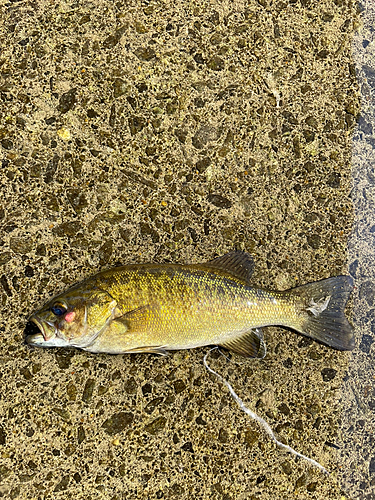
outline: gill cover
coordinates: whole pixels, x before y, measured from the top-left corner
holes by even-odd
[[[110,323],[113,319],[122,315],[117,303],[110,294],[96,287],[84,291],[80,285],[54,298],[32,317],[31,321],[40,329],[40,334],[26,337],[26,341],[30,344],[48,347],[53,346],[65,346],[84,347],[89,346]],[[65,313],[60,314],[63,308]]]
[[[79,347],[85,347],[91,344],[104,329],[107,328],[112,320],[123,314],[117,306],[117,302],[111,295],[104,291],[99,289],[91,290],[88,295],[83,294],[76,308],[73,305],[73,310],[76,314],[74,320],[69,322],[64,319],[64,324],[61,329],[64,336],[70,340],[71,345]],[[70,302],[68,297],[68,303]]]

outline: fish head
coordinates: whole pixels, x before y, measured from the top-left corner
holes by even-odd
[[[88,290],[84,287],[76,287],[67,292],[55,297],[30,318],[30,322],[38,329],[38,333],[26,334],[26,342],[30,345],[44,347],[73,347],[86,348],[107,328],[112,320],[122,315],[117,303],[110,294],[97,288]]]

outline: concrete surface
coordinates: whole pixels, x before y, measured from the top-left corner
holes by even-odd
[[[375,4],[371,1],[367,1],[360,5],[363,24],[354,39],[353,50],[361,95],[361,115],[353,137],[353,181],[352,198],[355,210],[355,221],[348,248],[349,269],[355,280],[356,285],[353,296],[353,319],[357,332],[357,347],[350,358],[348,374],[343,383],[341,396],[343,404],[341,431],[342,432],[340,482],[346,490],[351,492],[353,498],[371,500],[375,498],[375,455],[374,451],[375,407],[374,335],[375,327],[374,315],[375,279],[374,213],[375,203],[374,151],[375,139],[375,40],[373,32],[375,21]]]
[[[350,354],[337,352],[279,328],[267,329],[268,356],[262,361],[211,359],[211,365],[227,378],[247,404],[267,420],[282,441],[320,462],[333,473],[328,477],[274,447],[265,434],[239,410],[223,385],[203,368],[205,349],[175,353],[165,359],[149,355],[102,356],[67,350],[31,350],[22,343],[26,319],[52,295],[94,272],[120,263],[153,262],[202,262],[235,248],[249,251],[257,261],[254,284],[281,289],[347,272],[347,240],[353,224],[353,209],[349,194],[351,187],[351,138],[360,107],[351,45],[354,30],[360,26],[359,12],[350,0],[245,1],[56,2],[36,1],[1,1],[0,105],[1,109],[0,291],[1,295],[0,354],[0,496],[11,499],[196,499],[244,500],[286,498],[343,500],[352,496],[339,482],[342,399],[342,381],[347,377]]]

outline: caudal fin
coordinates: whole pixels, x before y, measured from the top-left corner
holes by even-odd
[[[352,350],[355,346],[355,342],[353,330],[344,313],[345,307],[353,287],[353,281],[351,277],[347,276],[338,276],[298,287],[290,291],[292,298],[299,310],[297,323],[291,326],[301,333],[338,350]]]

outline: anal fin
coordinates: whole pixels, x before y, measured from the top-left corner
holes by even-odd
[[[232,351],[245,357],[256,358],[264,358],[266,354],[266,347],[263,338],[263,334],[261,329],[257,328],[258,329],[253,329],[246,332],[239,337],[230,340],[220,345]]]
[[[157,313],[157,305],[147,304],[126,312],[121,316],[116,317],[111,323],[111,326],[116,327],[120,330],[121,328],[124,333],[131,334],[135,332],[141,332],[146,330],[150,322],[154,318]]]

